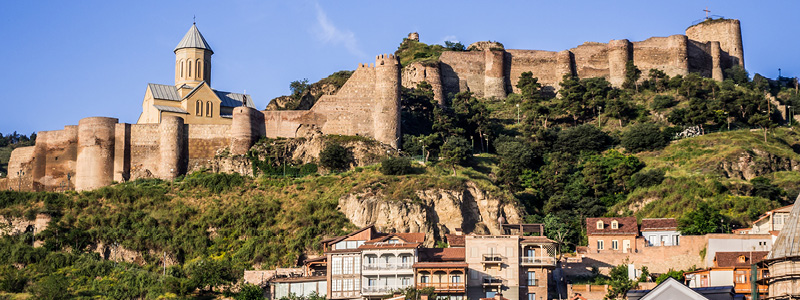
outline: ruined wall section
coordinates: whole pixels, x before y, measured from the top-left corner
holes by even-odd
[[[718,19],[714,20],[708,20],[690,27],[686,29],[686,35],[688,39],[697,41],[701,43],[706,43],[710,41],[719,41],[721,50],[721,67],[725,69],[737,64],[744,67],[743,47],[741,33],[740,21],[733,19]]]
[[[14,149],[11,154],[8,167],[7,187],[12,190],[33,191],[33,164],[34,156],[33,156],[35,148],[33,145],[28,147],[22,147]],[[21,176],[17,174],[25,174]]]
[[[444,51],[440,57],[440,70],[442,81],[444,95],[455,94],[466,91],[472,92],[478,97],[484,97],[485,71],[486,64],[485,61],[486,55],[481,51]]]
[[[185,125],[185,135],[186,137],[184,155],[188,165],[186,170],[198,169],[198,166],[202,166],[207,165],[209,161],[213,159],[221,149],[225,148],[231,145],[232,125],[196,125]],[[253,126],[257,128],[260,126]]]
[[[562,53],[549,51],[533,50],[524,50],[508,49],[506,52],[506,70],[508,81],[508,89],[519,94],[519,90],[516,86],[522,73],[527,72],[532,72],[533,76],[538,78],[538,83],[548,87],[554,87],[558,85],[564,73],[573,73],[573,68],[572,56],[567,50]]]
[[[39,147],[43,149],[36,154],[42,153],[42,156],[36,156],[36,161],[44,163],[44,171],[42,176],[36,176],[40,173],[35,173],[34,178],[37,178],[34,190],[41,191],[61,191],[74,189],[78,148],[78,126],[65,126],[63,130],[53,131],[49,131],[37,133],[37,143],[35,147]],[[41,134],[45,135],[41,145],[38,141]]]
[[[650,69],[658,69],[665,72],[668,76],[683,75],[689,74],[689,62],[687,46],[688,40],[684,35],[675,35],[667,37],[653,37],[643,41],[632,43],[633,60],[638,69],[642,71],[642,78],[646,77]]]
[[[431,85],[435,99],[440,105],[444,105],[444,93],[441,76],[439,62],[435,62],[431,63],[427,62],[414,62],[404,67],[402,71],[401,80],[402,86],[406,88],[416,88],[417,84],[424,81]]]

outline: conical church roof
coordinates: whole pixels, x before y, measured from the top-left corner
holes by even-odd
[[[797,200],[800,200],[800,195],[799,195],[791,211],[789,216],[772,247],[772,250],[769,254],[766,260],[772,260],[795,257],[800,257],[800,206]]]
[[[180,42],[176,47],[174,51],[184,48],[194,48],[205,49],[209,51],[213,54],[213,51],[197,28],[194,23],[192,26]]]

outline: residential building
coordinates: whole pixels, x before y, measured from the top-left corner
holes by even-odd
[[[693,288],[708,287],[733,286],[735,293],[743,295],[748,299],[751,299],[752,289],[752,272],[755,271],[758,279],[764,278],[770,272],[765,268],[757,268],[753,269],[753,265],[759,263],[770,253],[766,251],[750,251],[748,252],[717,252],[714,259],[714,265],[710,268],[686,273],[685,275],[688,286]],[[767,286],[762,284],[757,285],[757,292],[761,297],[765,297],[767,293]]]
[[[768,284],[768,295],[769,299],[800,299],[800,206],[794,206],[790,212],[789,216],[777,237],[771,251],[767,257],[761,264],[769,269],[769,274],[763,279],[762,284]],[[796,201],[800,200],[800,195]]]
[[[549,299],[548,295],[550,282],[553,270],[556,266],[556,246],[555,242],[543,236],[520,236],[521,258],[520,257],[521,274],[521,290],[519,299],[534,300]]]
[[[781,230],[788,219],[793,206],[794,205],[790,205],[768,211],[761,216],[753,224],[751,228],[741,229],[737,232],[748,234],[767,234],[779,231]]]
[[[300,277],[290,277],[276,278],[270,281],[270,285],[272,285],[272,299],[280,299],[291,296],[290,295],[306,297],[306,298],[314,294],[325,297],[327,294],[327,280],[325,276],[304,276]]]
[[[357,249],[361,251],[362,268],[361,273],[361,295],[366,299],[382,299],[396,291],[415,285],[413,264],[417,262],[418,249],[424,241],[426,233],[390,233],[366,242]]]
[[[678,222],[673,218],[659,218],[655,219],[642,219],[640,229],[641,235],[645,240],[645,247],[666,246],[676,246],[680,244],[680,233],[677,229]]]
[[[636,217],[606,217],[602,218],[587,218],[588,253],[633,253],[637,252],[636,238],[639,236],[639,231]]]
[[[414,264],[416,288],[421,289],[433,287],[435,294],[439,297],[435,300],[466,300],[466,291],[467,271],[468,265],[465,261],[465,248],[461,247],[453,247],[449,248],[429,248],[419,249],[418,262]]]
[[[676,299],[695,300],[727,300],[742,299],[741,295],[734,294],[733,286],[696,288],[691,288],[678,281],[673,278],[669,278],[651,290],[631,290],[627,292],[626,297],[629,300],[672,300]]]
[[[361,259],[362,259],[360,247],[368,241],[375,239],[382,235],[372,225],[362,228],[344,236],[341,236],[321,241],[328,262],[327,269],[327,290],[328,299],[361,299],[361,274],[362,266]]]

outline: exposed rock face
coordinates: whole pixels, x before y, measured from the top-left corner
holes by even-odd
[[[357,226],[365,226],[373,223],[382,232],[426,232],[426,246],[432,246],[435,240],[443,240],[444,234],[454,233],[456,228],[461,228],[465,233],[488,234],[500,234],[498,219],[501,215],[506,219],[506,223],[520,223],[520,214],[516,206],[498,197],[481,190],[474,182],[468,181],[461,189],[455,190],[431,189],[419,190],[415,193],[423,201],[419,202],[409,200],[397,201],[388,200],[379,193],[369,192],[345,195],[339,201],[339,209]]]
[[[744,151],[735,158],[726,160],[720,163],[718,168],[722,175],[731,178],[750,180],[756,177],[767,174],[780,171],[795,171],[800,170],[800,162],[791,159],[786,157],[782,157],[759,149],[754,149],[750,151]]]
[[[504,50],[504,46],[502,43],[490,41],[481,41],[470,44],[467,48],[468,51],[473,51],[494,50]]]
[[[291,96],[282,96],[272,99],[269,103],[266,108],[267,111],[283,110],[309,110],[322,95],[334,95],[339,88],[336,85],[328,83],[314,83],[309,86],[309,88],[300,95],[299,99]]]
[[[29,232],[35,234],[40,232],[46,229],[51,219],[49,215],[39,213],[36,216],[34,220],[29,220],[22,218],[7,218],[3,216],[0,216],[0,236],[5,235],[14,235]]]

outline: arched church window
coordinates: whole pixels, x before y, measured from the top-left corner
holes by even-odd
[[[201,65],[201,61],[198,59],[196,62],[196,77],[201,77],[202,72]]]
[[[184,77],[184,63],[182,60],[180,63],[180,77]]]
[[[188,77],[192,77],[192,62],[189,60],[187,60],[188,69],[187,73],[188,71]]]
[[[206,116],[208,117],[212,117],[213,110],[212,109],[212,104],[209,100],[207,103],[206,101]]]
[[[199,100],[197,100],[196,103],[196,115],[201,116],[202,114],[202,102]]]

